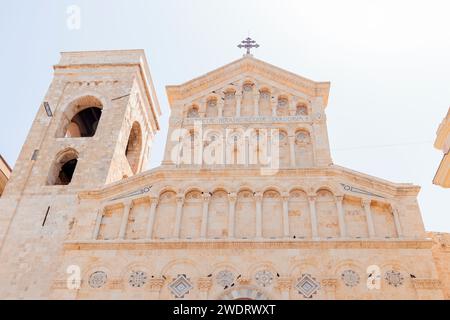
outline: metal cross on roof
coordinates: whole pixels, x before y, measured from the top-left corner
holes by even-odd
[[[250,49],[253,48],[258,48],[259,46],[256,42],[249,37],[248,36],[245,40],[241,41],[241,43],[236,47],[241,48],[245,48],[246,50],[246,54],[250,55]]]

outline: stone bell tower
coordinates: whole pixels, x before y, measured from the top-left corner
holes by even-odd
[[[3,290],[2,294],[9,292],[17,297],[21,295],[36,297],[31,292],[44,292],[42,286],[47,286],[45,269],[52,268],[51,259],[56,256],[67,234],[78,219],[75,211],[78,191],[95,189],[139,173],[145,169],[153,136],[159,128],[158,119],[160,111],[145,55],[143,50],[122,50],[118,51],[74,52],[62,52],[60,62],[54,66],[54,77],[39,109],[0,203],[0,278],[1,286],[12,290]],[[17,245],[21,245],[21,253],[17,252]],[[17,294],[12,293],[17,288]]]

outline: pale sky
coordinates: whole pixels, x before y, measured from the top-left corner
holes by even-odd
[[[432,185],[432,180],[443,153],[433,148],[436,130],[450,106],[450,1],[282,1],[278,0],[230,1],[199,0],[129,1],[96,0],[84,1],[2,1],[0,16],[0,92],[2,99],[0,125],[0,152],[13,167],[33,120],[52,78],[52,65],[58,62],[60,51],[123,49],[145,49],[163,113],[161,119],[162,129],[155,140],[150,167],[158,166],[163,155],[169,111],[164,85],[181,83],[242,57],[242,52],[235,46],[249,34],[262,46],[254,52],[255,57],[316,81],[331,81],[330,100],[327,108],[328,130],[333,160],[335,164],[395,182],[409,182],[422,186],[419,201],[427,230],[450,232],[450,190]],[[67,7],[77,5],[81,11],[80,30],[70,30],[67,25]]]

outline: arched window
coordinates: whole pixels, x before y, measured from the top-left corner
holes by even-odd
[[[236,99],[235,90],[231,88],[224,92],[224,103],[223,116],[226,117],[232,117],[236,116]]]
[[[74,149],[70,149],[63,152],[57,157],[50,170],[47,183],[49,185],[67,185],[71,183],[78,160],[78,154]]]
[[[281,96],[278,98],[277,109],[277,115],[280,116],[284,116],[288,115],[288,100],[285,96]]]
[[[299,115],[304,116],[308,115],[308,110],[306,105],[304,104],[298,104],[296,107],[296,115]]]
[[[187,114],[187,117],[190,118],[195,118],[199,117],[199,111],[197,106],[194,106],[190,108]]]
[[[132,127],[130,133],[128,141],[126,148],[125,154],[131,169],[134,174],[136,174],[139,166],[142,146],[142,133],[141,128],[138,122],[134,122]]]
[[[313,166],[313,152],[311,140],[311,137],[308,131],[304,130],[300,130],[295,133],[295,147],[294,145],[296,160],[296,165],[299,167],[309,167]]]
[[[90,137],[94,136],[101,116],[102,112],[101,108],[97,107],[89,107],[77,113],[72,119],[68,127],[66,132],[65,137]]]
[[[209,117],[217,117],[218,113],[217,102],[217,98],[209,98],[207,102],[207,107],[206,116]]]
[[[270,100],[271,94],[268,88],[262,88],[260,91],[259,110],[259,115],[266,116],[270,116],[272,113],[271,108],[271,104]]]
[[[64,113],[64,116],[60,128],[57,133],[58,137],[74,138],[77,137],[91,137],[95,135],[102,113],[102,103],[96,98],[92,96],[87,96],[80,98],[73,102]]]
[[[290,150],[288,140],[287,133],[283,131],[279,131],[278,144],[279,142],[279,165],[282,167],[286,167],[290,166]]]
[[[253,96],[254,85],[251,81],[247,81],[243,84],[242,91],[241,107],[240,114],[242,116],[250,116],[254,114],[254,94]]]

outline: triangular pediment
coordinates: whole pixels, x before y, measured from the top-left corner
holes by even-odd
[[[211,88],[222,85],[244,74],[248,76],[253,76],[258,77],[267,81],[274,82],[282,86],[304,94],[310,97],[322,97],[324,105],[327,106],[330,82],[316,82],[257,59],[250,55],[245,55],[244,57],[189,81],[179,85],[170,85],[166,87],[168,98],[171,105],[177,101],[184,100],[197,95],[201,94]]]

